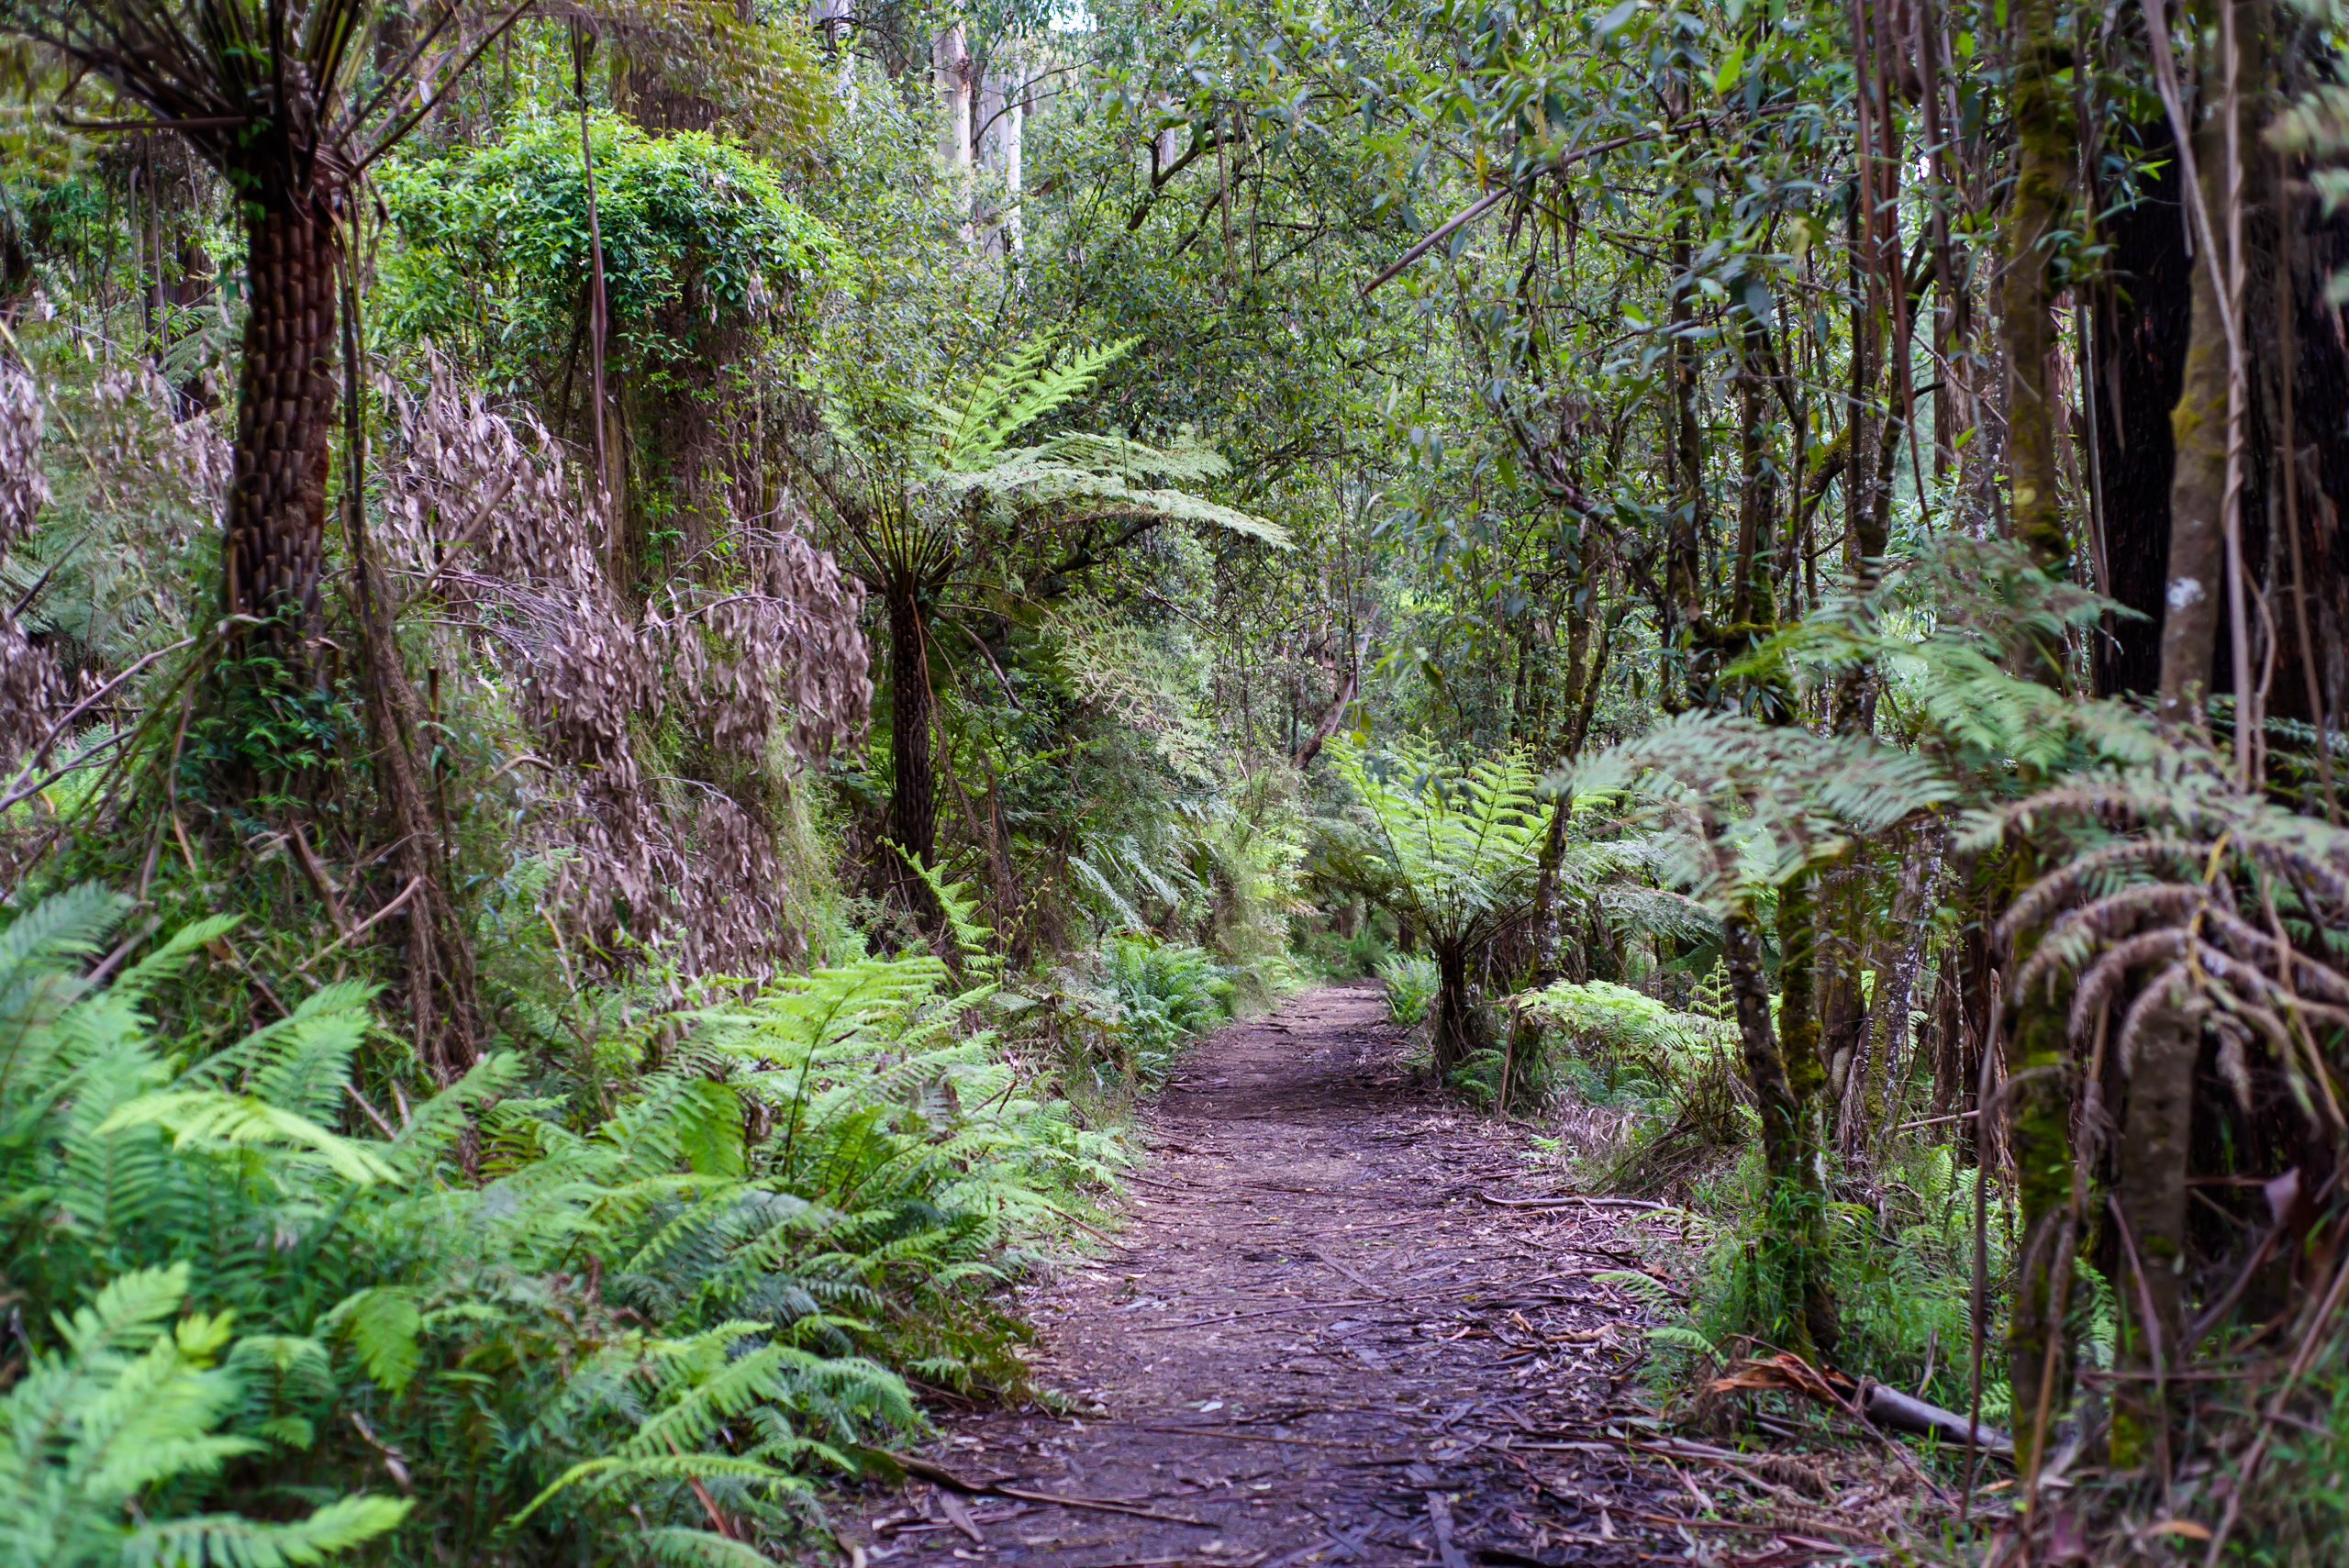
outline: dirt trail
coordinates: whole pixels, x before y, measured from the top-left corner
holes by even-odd
[[[993,1496],[951,1497],[918,1482],[842,1533],[875,1562],[974,1560],[1084,1568],[1186,1563],[1286,1568],[1325,1563],[1622,1563],[1687,1553],[1697,1539],[1652,1519],[1689,1511],[1676,1478],[1606,1440],[1638,1433],[1635,1376],[1646,1318],[1637,1296],[1588,1276],[1640,1264],[1639,1226],[1670,1222],[1622,1208],[1513,1209],[1487,1200],[1554,1191],[1554,1174],[1531,1183],[1521,1136],[1412,1084],[1375,984],[1319,990],[1200,1043],[1147,1120],[1158,1162],[1134,1181],[1122,1249],[1030,1290],[1022,1304],[1041,1329],[1038,1375],[1075,1414],[1033,1409],[946,1417],[930,1456],[962,1479],[1119,1504],[1127,1513]]]

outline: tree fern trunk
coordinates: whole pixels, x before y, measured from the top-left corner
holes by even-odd
[[[1440,988],[1436,1003],[1432,1046],[1434,1066],[1440,1080],[1467,1061],[1484,1042],[1469,992],[1467,950],[1463,943],[1438,941],[1431,943],[1439,972]]]
[[[890,641],[892,790],[887,826],[888,838],[907,855],[927,869],[934,860],[937,797],[932,728],[934,701],[928,676],[926,634],[916,585],[900,582],[886,585]],[[884,881],[901,889],[910,907],[928,923],[935,905],[922,883],[900,862],[893,862]]]
[[[258,213],[248,223],[250,306],[245,328],[231,484],[224,528],[224,611],[269,623],[266,629],[240,626],[236,635],[239,646],[273,652],[294,672],[307,671],[317,611],[330,441],[337,408],[334,361],[340,239],[322,197],[294,198],[263,191]]]

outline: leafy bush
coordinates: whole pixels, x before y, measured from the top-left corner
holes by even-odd
[[[394,1529],[410,1509],[407,1502],[362,1495],[326,1503],[297,1522],[270,1523],[226,1514],[162,1517],[139,1506],[152,1495],[217,1473],[227,1462],[267,1449],[262,1437],[217,1434],[242,1400],[245,1366],[263,1366],[286,1351],[264,1339],[232,1342],[231,1314],[192,1314],[170,1324],[187,1294],[189,1269],[184,1263],[128,1273],[98,1291],[93,1303],[54,1321],[60,1350],[37,1352],[0,1404],[0,1561],[14,1568],[113,1568],[117,1564],[199,1562],[312,1563]]]
[[[938,958],[871,959],[769,984],[744,1001],[640,1018],[626,1046],[651,1067],[605,1112],[529,1091],[518,1059],[500,1055],[395,1117],[370,1103],[352,1067],[373,1028],[363,986],[328,984],[266,1026],[208,1055],[166,1052],[141,1008],[151,989],[233,922],[195,921],[107,984],[81,976],[121,915],[121,901],[88,886],[48,900],[0,935],[0,1270],[18,1295],[33,1369],[9,1396],[9,1489],[47,1487],[82,1461],[39,1434],[123,1420],[122,1342],[143,1341],[186,1445],[106,1470],[160,1546],[142,1561],[180,1561],[203,1533],[244,1528],[204,1508],[219,1496],[283,1519],[284,1562],[391,1529],[390,1562],[507,1560],[509,1556],[740,1561],[743,1541],[785,1543],[818,1469],[855,1470],[864,1445],[918,1424],[907,1379],[979,1388],[1019,1376],[987,1296],[1112,1151],[1019,1082],[988,1033],[964,1031],[990,988],[948,993]],[[380,1472],[416,1497],[407,1519],[340,1498]],[[351,1106],[377,1127],[380,1140],[332,1130]],[[28,1563],[74,1560],[28,1534]],[[193,1307],[177,1331],[156,1330],[185,1290]]]
[[[1562,982],[1520,998],[1517,1004],[1542,1029],[1560,1037],[1567,1057],[1562,1074],[1586,1100],[1629,1110],[1610,1146],[1600,1151],[1589,1178],[1602,1189],[1634,1194],[1684,1194],[1692,1183],[1746,1143],[1754,1126],[1736,1053],[1738,1036],[1722,1000],[1700,1012],[1682,1012],[1630,987],[1596,980],[1586,984]],[[1718,990],[1718,969],[1698,995]]]
[[[1843,1330],[1837,1355],[1843,1370],[1905,1388],[1943,1407],[1965,1411],[1970,1403],[1971,1300],[1976,1167],[1958,1165],[1946,1145],[1920,1150],[1876,1177],[1874,1204],[1831,1201],[1827,1208],[1831,1269]],[[1698,1272],[1692,1323],[1726,1348],[1739,1333],[1772,1340],[1772,1326],[1792,1324],[1800,1307],[1780,1297],[1784,1272],[1766,1266],[1765,1251],[1781,1228],[1771,1226],[1758,1146],[1750,1144],[1743,1158],[1699,1195],[1699,1206],[1738,1219],[1724,1229]],[[2083,1260],[2077,1290],[2089,1328],[2083,1356],[2092,1366],[2108,1360],[2112,1329],[2109,1294]],[[2001,1322],[1986,1324],[1983,1407],[1984,1421],[2002,1425],[2010,1414]],[[2011,1214],[1994,1183],[1986,1211],[1988,1274],[1997,1302],[2010,1265]]]
[[[489,146],[461,145],[443,157],[387,167],[381,185],[400,242],[384,256],[384,320],[392,334],[467,354],[498,384],[527,384],[573,333],[578,282],[588,263],[587,192],[575,119],[526,117]],[[785,196],[774,171],[737,148],[700,131],[653,136],[608,114],[593,119],[596,195],[615,346],[648,364],[678,363],[714,335],[713,323],[763,317],[789,302],[830,268],[839,239]]]
[[[1425,1019],[1441,985],[1441,976],[1434,960],[1423,955],[1391,954],[1376,962],[1376,974],[1384,982],[1388,1016],[1396,1024],[1413,1029]]]
[[[1109,943],[1103,953],[1107,978],[1120,1007],[1117,1033],[1126,1067],[1137,1085],[1154,1087],[1165,1082],[1179,1046],[1218,1026],[1230,1017],[1233,984],[1230,973],[1199,948],[1140,938],[1120,938]]]
[[[1327,981],[1341,984],[1380,974],[1380,965],[1395,953],[1391,938],[1376,919],[1361,919],[1349,936],[1317,920],[1298,922],[1309,928],[1292,938],[1292,951],[1299,963]]]

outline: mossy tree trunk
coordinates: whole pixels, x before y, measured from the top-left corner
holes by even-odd
[[[2010,11],[2014,67],[2010,98],[2017,146],[2015,183],[2009,213],[2001,331],[2010,392],[2008,417],[2013,536],[2042,572],[2061,578],[2072,553],[2060,506],[2055,444],[2058,393],[2049,373],[2054,358],[2054,251],[2074,218],[2075,116],[2063,76],[2072,62],[2055,0],[2017,0]],[[2069,1407],[2073,1377],[2065,1316],[2074,1251],[2079,1240],[2073,1200],[2065,997],[2009,997],[2006,1044],[2009,1150],[2016,1164],[2021,1236],[2008,1339],[2018,1463],[2026,1476],[2035,1470],[2046,1428]],[[2023,673],[2052,687],[2067,688],[2066,649],[2060,639],[2046,637],[2031,648]],[[2012,890],[2028,884],[2041,863],[2035,848],[2024,844],[2007,864]],[[2018,942],[2017,966],[2029,955]]]
[[[2197,248],[2190,276],[2190,327],[2181,393],[2170,417],[2174,453],[2157,714],[2180,730],[2201,728],[2214,666],[2222,594],[2240,597],[2229,548],[2230,513],[2240,505],[2246,395],[2239,324],[2243,260],[2231,248],[2243,241],[2239,213],[2254,150],[2263,146],[2262,127],[2247,107],[2261,101],[2262,54],[2255,12],[2247,4],[2221,2],[2194,8],[2198,34],[2218,37],[2220,46],[2203,68],[2199,118],[2189,136],[2202,209],[2218,249]],[[2114,1172],[2114,1201],[2128,1232],[2122,1262],[2139,1287],[2120,1292],[2123,1364],[2157,1381],[2119,1385],[2113,1436],[2113,1462],[2128,1467],[2154,1458],[2166,1470],[2166,1413],[2159,1374],[2176,1366],[2182,1349],[2182,1262],[2187,1247],[2188,1153],[2192,1131],[2195,1074],[2204,1033],[2196,1017],[2165,1005],[2140,1029],[2128,1068]]]
[[[1840,1317],[1831,1276],[1824,1207],[1821,1097],[1826,1082],[1816,995],[1818,929],[1814,873],[1806,869],[1788,881],[1779,894],[1780,1006],[1776,1062],[1755,1072],[1753,1039],[1741,998],[1740,1022],[1757,1098],[1765,1097],[1765,1076],[1776,1075],[1784,1086],[1767,1093],[1778,1102],[1775,1115],[1766,1097],[1764,1106],[1764,1141],[1772,1209],[1768,1226],[1780,1258],[1776,1271],[1795,1347],[1831,1362],[1840,1345]],[[1731,967],[1732,988],[1749,986]]]

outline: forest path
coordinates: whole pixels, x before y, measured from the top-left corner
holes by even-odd
[[[1632,1385],[1644,1348],[1639,1301],[1589,1275],[1639,1264],[1638,1225],[1669,1222],[1620,1207],[1508,1208],[1485,1198],[1553,1190],[1556,1176],[1530,1187],[1523,1133],[1447,1102],[1414,1081],[1375,984],[1298,995],[1272,1015],[1230,1026],[1196,1046],[1144,1121],[1158,1163],[1133,1180],[1119,1251],[1063,1271],[1023,1294],[1022,1308],[1041,1329],[1036,1373],[1074,1415],[1033,1407],[943,1416],[930,1458],[964,1481],[1118,1504],[1131,1514],[993,1496],[955,1496],[918,1482],[842,1533],[875,1562],[976,1561],[1072,1568],[1299,1568],[1306,1564],[1623,1563],[1688,1553],[1697,1538],[1648,1520],[1689,1511],[1675,1477],[1605,1440],[1642,1415]]]

